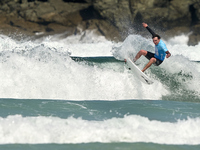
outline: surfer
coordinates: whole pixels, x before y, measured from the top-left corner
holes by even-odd
[[[165,57],[168,58],[172,55],[171,54],[168,50],[165,44],[161,39],[161,37],[157,34],[156,34],[150,29],[146,23],[142,23],[143,27],[145,27],[152,35],[153,42],[155,45],[155,53],[152,53],[148,51],[144,50],[140,50],[135,57],[133,61],[136,62],[142,55],[146,57],[149,61],[146,66],[142,69],[142,73],[143,72],[147,69],[153,64],[157,66],[158,66],[164,61]]]

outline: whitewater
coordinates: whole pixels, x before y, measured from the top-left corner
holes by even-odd
[[[140,49],[144,49],[154,52],[154,45],[151,38],[145,38],[139,35],[131,34],[122,42],[109,41],[102,36],[97,36],[91,31],[86,31],[78,35],[74,35],[64,38],[62,34],[39,38],[32,39],[24,37],[20,40],[17,40],[8,36],[0,35],[0,115],[0,148],[7,149],[62,149],[113,149],[146,149],[150,147],[153,149],[199,149],[200,141],[200,87],[200,59],[199,55],[200,43],[195,46],[187,46],[188,36],[183,34],[169,39],[162,39],[166,44],[172,56],[164,61],[159,67],[152,66],[144,72],[154,80],[154,84],[150,85],[145,84],[138,80],[128,68],[124,61],[127,56],[133,58]],[[142,69],[147,62],[146,58],[142,57],[137,62],[138,67]]]
[[[72,144],[81,143],[91,143],[98,142],[102,143],[121,142],[147,142],[163,144],[200,144],[199,140],[200,136],[200,131],[199,129],[200,119],[191,119],[180,121],[176,123],[168,123],[157,121],[151,121],[144,117],[138,116],[125,116],[123,119],[115,118],[103,121],[92,121],[82,120],[81,118],[75,119],[77,118],[69,117],[68,119],[64,119],[49,117],[32,117],[24,118],[21,116],[10,116],[5,119],[0,118],[2,123],[1,128],[5,129],[1,134],[1,144],[10,143],[28,143],[32,144],[39,143],[74,143]],[[4,136],[6,132],[6,137]],[[185,129],[190,128],[187,130]]]
[[[1,85],[0,89],[2,98],[54,99],[83,100],[108,100],[131,99],[162,99],[163,96],[174,94],[174,89],[171,89],[171,82],[177,82],[180,87],[176,87],[179,94],[179,96],[185,94],[181,90],[191,91],[199,100],[200,89],[195,87],[199,87],[199,83],[200,75],[199,76],[200,67],[198,53],[199,45],[195,46],[187,46],[187,42],[186,37],[182,35],[178,38],[179,40],[172,39],[168,41],[165,41],[168,48],[172,54],[171,58],[166,60],[159,68],[153,67],[146,72],[148,76],[154,79],[155,84],[151,85],[144,85],[125,69],[125,65],[117,63],[107,63],[91,65],[87,65],[87,63],[79,62],[78,63],[71,59],[72,56],[81,57],[104,57],[113,56],[117,59],[122,60],[126,55],[133,56],[141,49],[146,49],[152,51],[154,51],[152,40],[143,38],[139,35],[129,35],[124,42],[120,43],[111,42],[102,37],[97,37],[89,32],[83,40],[81,35],[77,36],[68,37],[64,39],[59,39],[59,36],[50,36],[43,39],[32,41],[17,41],[8,37],[1,35],[0,52],[0,60],[1,62],[0,67]],[[147,62],[145,58],[141,59],[139,67],[143,67]],[[161,81],[167,79],[169,80],[164,82]]]

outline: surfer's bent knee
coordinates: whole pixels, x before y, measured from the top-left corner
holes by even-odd
[[[140,50],[140,53],[145,56],[147,55],[147,51],[145,50]]]
[[[157,60],[157,59],[153,57],[149,60],[152,61],[154,64]]]

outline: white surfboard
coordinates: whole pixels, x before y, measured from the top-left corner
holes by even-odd
[[[130,58],[127,58],[126,60],[127,64],[131,69],[132,72],[144,83],[149,84],[153,84],[153,81],[145,74],[136,66]]]

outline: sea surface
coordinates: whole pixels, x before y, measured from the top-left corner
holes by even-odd
[[[144,72],[153,79],[154,84],[148,85],[141,82],[128,68],[123,59],[129,57],[133,58],[140,49],[144,49],[154,52],[154,46],[151,38],[145,38],[139,35],[130,34],[123,42],[114,42],[106,40],[104,37],[95,35],[92,31],[87,31],[83,33],[64,38],[62,34],[54,35],[46,37],[33,39],[24,37],[20,40],[10,36],[0,35],[0,129],[0,149],[5,150],[62,150],[66,149],[73,150],[160,150],[200,150],[200,45],[192,46],[187,45],[188,35],[182,35],[174,37],[168,40],[163,39],[172,55],[171,57],[167,59],[158,67],[152,66]],[[137,62],[138,67],[142,69],[148,61],[142,56]]]

